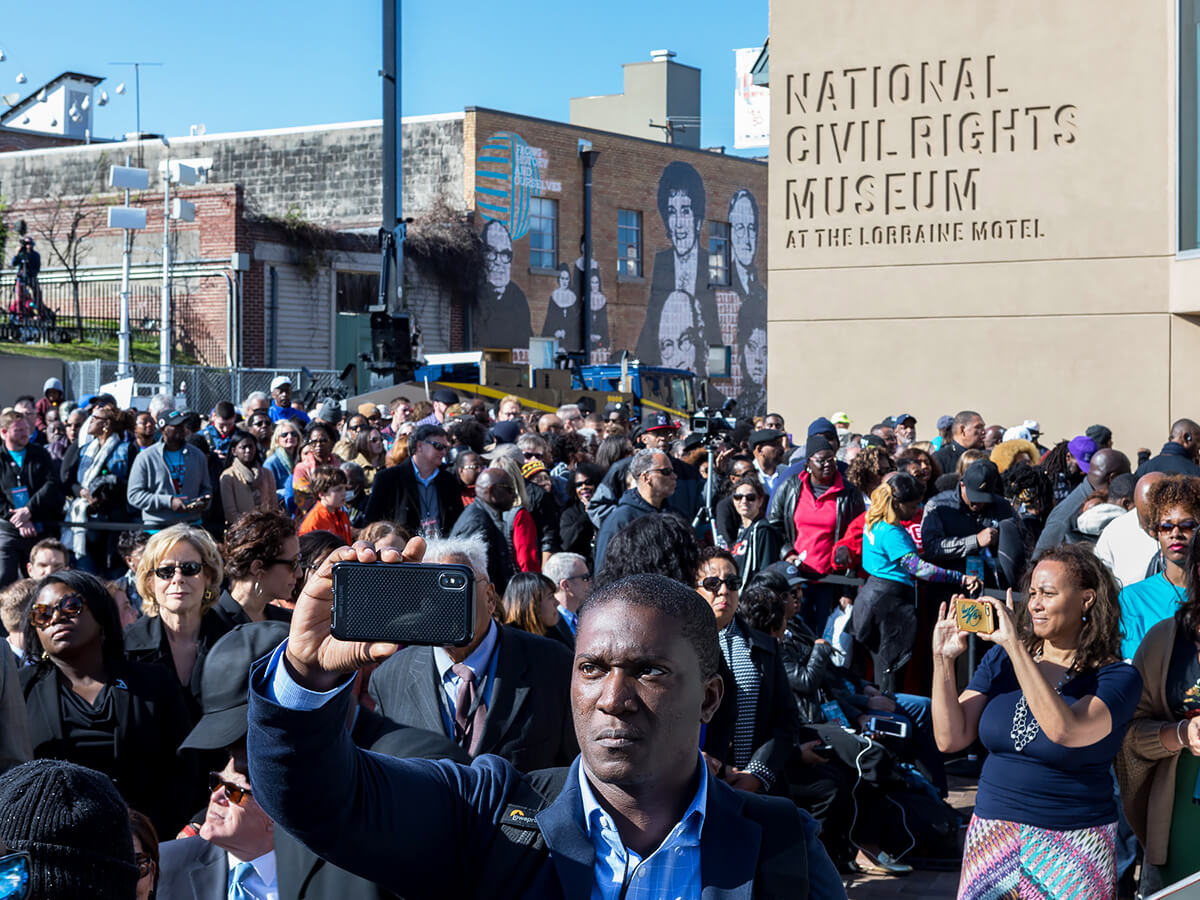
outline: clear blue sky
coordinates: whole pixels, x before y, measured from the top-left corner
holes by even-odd
[[[249,0],[200,4],[176,0],[126,0],[122,4],[57,0],[49,3],[6,3],[0,45],[8,59],[0,65],[0,93],[28,92],[67,69],[103,77],[112,102],[94,112],[96,136],[111,137],[135,129],[133,70],[109,64],[125,60],[161,62],[166,65],[142,69],[141,109],[143,130],[180,136],[193,123],[205,123],[210,133],[380,118],[381,7],[379,1]],[[697,0],[689,4],[659,0],[611,0],[603,4],[532,0],[517,4],[486,3],[481,0],[418,0],[404,4],[402,58],[404,115],[457,111],[474,104],[566,122],[570,97],[622,91],[621,63],[647,60],[652,49],[675,49],[679,62],[702,68],[702,144],[732,146],[734,48],[760,45],[768,29],[768,1]],[[124,97],[113,94],[121,80],[129,87]],[[19,71],[29,82],[15,84]]]

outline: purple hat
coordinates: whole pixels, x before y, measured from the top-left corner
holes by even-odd
[[[1095,441],[1086,436],[1077,436],[1068,443],[1068,451],[1084,473],[1088,473],[1090,469],[1090,461],[1097,449]]]

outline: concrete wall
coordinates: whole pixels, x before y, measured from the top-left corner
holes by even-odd
[[[570,124],[591,128],[612,131],[646,139],[666,142],[665,132],[648,124],[665,125],[668,116],[700,117],[700,69],[666,60],[623,64],[623,93],[617,94],[570,98]],[[675,145],[695,149],[700,147],[699,123],[675,134]]]
[[[0,190],[10,203],[61,195],[91,194],[106,185],[109,165],[123,164],[128,153],[135,164],[152,169],[151,190],[160,190],[159,167],[166,154],[200,167],[208,184],[243,184],[249,211],[281,217],[294,205],[312,222],[343,228],[377,228],[381,220],[382,164],[381,125],[376,121],[245,133],[204,135],[172,138],[170,151],[156,140],[111,143],[0,154]],[[441,195],[453,200],[462,196],[462,114],[406,119],[402,132],[405,161],[404,205],[406,212],[418,213],[427,208]]]
[[[880,5],[858,0],[820,0],[803,4],[774,4],[771,22],[770,403],[796,424],[843,409],[864,429],[885,416],[908,410],[919,418],[918,436],[931,438],[938,415],[978,408],[987,422],[1010,425],[1038,418],[1050,440],[1073,436],[1097,421],[1108,425],[1122,449],[1160,445],[1172,418],[1200,414],[1193,391],[1200,324],[1176,312],[1195,312],[1200,262],[1175,256],[1175,4],[1020,0],[996,6],[939,1]]]

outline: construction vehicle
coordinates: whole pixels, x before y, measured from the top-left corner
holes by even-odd
[[[454,353],[428,354],[424,365],[415,370],[413,381],[431,392],[440,387],[450,388],[463,397],[478,396],[494,402],[507,395],[517,395],[525,408],[552,412],[565,403],[578,403],[584,408],[602,412],[608,404],[623,403],[630,419],[639,419],[655,410],[686,422],[695,411],[694,384],[696,374],[687,370],[643,365],[627,357],[619,363],[575,366],[571,368],[536,368],[507,361],[491,350]]]

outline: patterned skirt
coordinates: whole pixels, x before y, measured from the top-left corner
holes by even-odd
[[[958,900],[1110,900],[1116,896],[1115,840],[1118,824],[1066,831],[1056,831],[1003,820],[983,819],[973,816],[966,835]]]

